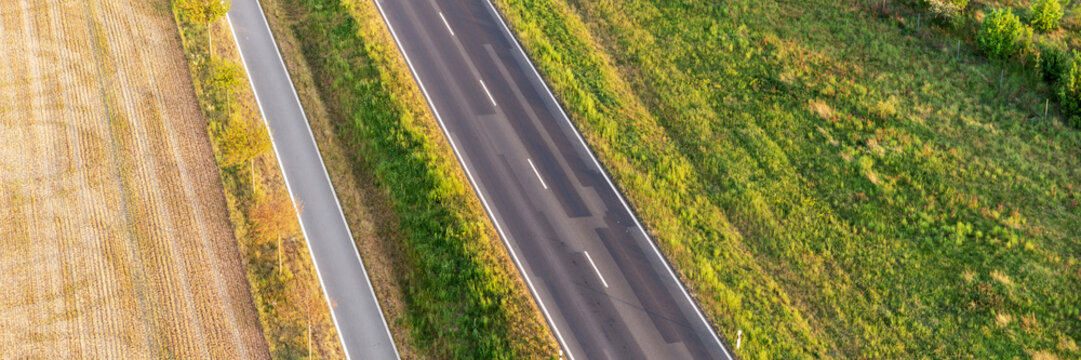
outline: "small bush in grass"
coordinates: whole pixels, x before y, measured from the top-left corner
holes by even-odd
[[[1062,108],[1064,114],[1071,125],[1081,127],[1081,62],[1081,53],[1074,51],[1072,57],[1072,61],[1062,79],[1058,92]]]
[[[994,9],[983,21],[977,39],[980,46],[988,55],[994,58],[1003,59],[1015,54],[1019,49],[1019,44],[1017,40],[1023,35],[1024,30],[1023,26],[1017,16],[1012,13],[1009,9]]]
[[[892,118],[897,114],[896,105],[897,99],[891,95],[887,100],[878,102],[869,108],[869,113],[878,119],[885,120]]]
[[[1053,83],[1059,81],[1069,66],[1070,58],[1066,51],[1060,46],[1053,44],[1040,42],[1040,46],[1039,57],[1039,61],[1038,65],[1042,78],[1049,82]]]
[[[933,19],[942,24],[953,26],[960,23],[962,14],[967,6],[969,0],[924,0],[924,4],[930,13]]]
[[[1059,21],[1063,15],[1063,11],[1059,0],[1037,0],[1030,6],[1031,21],[1031,25],[1039,31],[1044,32],[1050,31],[1056,29]]]

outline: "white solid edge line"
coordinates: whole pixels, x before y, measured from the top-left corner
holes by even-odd
[[[438,12],[438,13],[443,22],[451,36],[455,36],[455,35],[452,29],[441,11]]]
[[[266,18],[259,0],[255,0],[265,28],[270,36],[284,73],[285,73],[296,102],[301,111],[302,116],[305,122],[305,126],[324,172],[325,179],[330,186],[339,214],[349,236],[349,241],[360,264],[370,292],[375,301],[382,323],[395,354],[396,359],[401,359],[392,335],[389,330],[381,305],[368,276],[348,223],[345,218],[338,197],[328,174],[322,157],[310,128],[308,119],[298,96],[290,74],[285,65],[275,38]],[[233,27],[230,14],[226,13],[226,17],[244,67],[261,115],[271,136],[273,149],[277,158],[281,159],[268,122],[256,90],[242,50],[240,50],[240,44]],[[319,269],[316,258],[310,244],[306,244],[321,285],[336,328],[339,328],[337,319],[334,313],[335,308],[331,300]],[[295,209],[298,209],[285,169],[279,160],[278,163]],[[337,331],[347,360],[352,358],[346,346],[344,336],[341,331]],[[298,210],[297,218],[304,234],[306,243],[310,242],[310,238],[307,234],[300,212]]]
[[[548,188],[546,184],[536,168],[532,162],[531,159],[527,158],[527,161],[535,174],[544,188],[545,189],[547,190]]]
[[[592,150],[585,141],[563,108],[562,104],[556,98],[544,78],[540,74],[532,60],[524,50],[518,40],[511,31],[500,13],[495,7],[490,0],[486,2],[499,20],[506,34],[511,38],[522,55],[526,59],[536,76],[540,81],[572,130],[608,183],[617,195],[622,204],[629,213],[640,231],[656,254],[660,257],[668,272],[676,281],[681,291],[690,302],[695,311],[700,318],[711,331],[714,339],[721,347],[726,356],[730,360],[733,358],[717,334],[711,323],[707,320],[697,304],[687,291],[681,280],[677,276],[665,257],[660,252],[653,240],[644,229],[637,216],[629,206],[623,195],[614,184]]]
[[[442,131],[452,147],[458,161],[464,170],[475,192],[482,202],[485,211],[496,227],[501,239],[511,255],[515,264],[525,281],[533,297],[541,308],[543,314],[556,336],[561,348],[561,353],[565,352],[569,360],[574,359],[565,341],[550,314],[536,290],[531,280],[526,274],[520,260],[505,234],[501,226],[483,195],[451,136],[428,94],[424,86],[399,40],[397,35],[378,0],[373,0],[377,7],[384,22],[395,41],[396,45],[406,62],[416,82],[424,94],[425,99],[440,125]]]
[[[607,288],[609,287],[603,276],[588,253],[588,251],[583,251],[588,261],[597,274],[599,279],[601,280],[603,285]]]
[[[478,80],[484,91],[494,106],[498,106],[496,102],[491,94],[483,81],[484,80]]]

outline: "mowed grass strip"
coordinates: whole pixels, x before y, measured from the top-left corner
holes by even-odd
[[[757,1],[705,2],[569,0],[498,0],[498,4],[577,125],[619,183],[723,337],[733,344],[737,330],[744,331],[739,356],[749,358],[860,357],[868,358],[1015,357],[1078,357],[1081,292],[1081,208],[1081,133],[1042,117],[1047,94],[1024,75],[1006,73],[1000,83],[1001,68],[969,53],[911,36],[897,20],[876,18],[853,2],[811,1]]]
[[[386,209],[374,217],[375,222],[392,228],[379,230],[372,241],[395,241],[403,264],[388,265],[395,271],[391,279],[373,278],[382,300],[387,292],[401,301],[401,311],[389,315],[397,343],[417,358],[471,358],[476,359],[551,358],[559,352],[527,290],[456,161],[372,3],[329,0],[272,1],[271,8],[281,7],[284,11],[271,11],[271,22],[283,21],[298,41],[302,59],[293,59],[287,47],[286,56],[295,72],[299,61],[311,70],[311,84],[304,80],[306,75],[296,76],[306,108],[325,108],[327,112],[312,117],[315,133],[332,133],[344,149],[347,165],[359,180],[372,182],[375,193],[362,194],[373,208]],[[330,147],[321,144],[325,157],[342,157]],[[322,124],[321,115],[331,118],[327,128]],[[361,250],[371,245],[359,244]]]

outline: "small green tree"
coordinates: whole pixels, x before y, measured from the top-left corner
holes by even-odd
[[[275,191],[263,196],[257,196],[255,205],[249,209],[248,217],[251,223],[251,246],[260,247],[267,245],[274,240],[277,251],[278,271],[283,270],[283,241],[298,236],[301,232],[297,218],[297,213],[286,191]]]
[[[230,60],[215,56],[205,63],[206,69],[206,86],[211,87],[225,91],[234,91],[242,82],[243,73],[239,65]]]
[[[241,85],[244,74],[239,65],[233,61],[215,56],[211,56],[208,60],[202,64],[203,68],[202,73],[203,88],[211,98],[213,103],[224,103],[227,112],[231,110],[231,94]]]
[[[1063,15],[1063,11],[1059,0],[1035,0],[1030,8],[1031,18],[1031,25],[1036,29],[1042,32],[1047,32],[1056,29],[1059,21]]]
[[[230,8],[231,4],[231,0],[175,0],[174,5],[186,18],[189,22],[203,24],[207,24],[207,32],[209,51],[213,55],[212,36],[210,24],[216,21],[226,14]]]
[[[1004,59],[1015,54],[1019,49],[1018,39],[1024,34],[1024,28],[1017,16],[1012,13],[1009,9],[994,9],[983,21],[977,40],[982,49],[991,57],[999,59]]]
[[[271,142],[263,124],[238,113],[230,114],[227,122],[216,138],[222,154],[222,167],[235,167],[269,151],[271,147]]]
[[[1074,126],[1081,127],[1081,54],[1074,50],[1072,58],[1072,62],[1069,66],[1068,70],[1061,80],[1061,84],[1058,90],[1058,94],[1064,115],[1067,117],[1067,122]]]

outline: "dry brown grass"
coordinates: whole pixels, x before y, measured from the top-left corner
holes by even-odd
[[[995,321],[998,326],[1003,328],[1008,326],[1013,320],[1012,314],[1004,313],[999,313],[995,315]]]
[[[975,277],[975,273],[967,269],[963,271],[962,276],[966,283],[971,283]]]
[[[1030,350],[1026,352],[1030,355],[1032,360],[1059,360],[1059,357],[1052,353],[1044,350],[1036,351],[1032,351]]]
[[[1009,276],[999,270],[995,270],[990,273],[990,275],[992,278],[1002,284],[1002,285],[1009,286],[1013,285],[1013,283]]]
[[[197,106],[166,1],[61,1],[9,0],[0,2],[0,139],[0,228],[0,322],[0,354],[6,358],[263,358],[268,356],[242,270],[242,264],[227,220],[224,202],[202,117]]]
[[[1063,335],[1060,335],[1057,347],[1060,351],[1069,353],[1074,354],[1079,352],[1079,348],[1075,341],[1072,339]]]
[[[831,107],[822,100],[816,100],[809,103],[810,111],[815,114],[824,120],[831,120],[833,117],[833,111]]]

